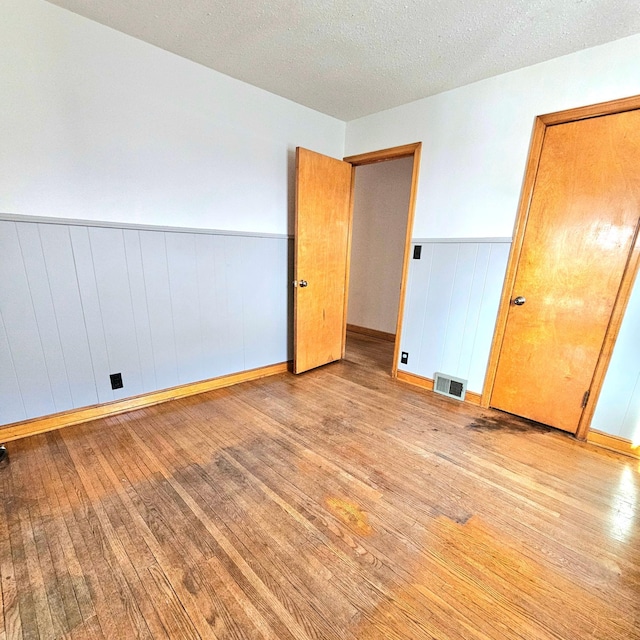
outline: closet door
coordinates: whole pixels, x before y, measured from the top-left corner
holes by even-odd
[[[631,248],[640,214],[640,109],[549,126],[546,130],[510,305],[490,406],[574,433],[577,429]]]

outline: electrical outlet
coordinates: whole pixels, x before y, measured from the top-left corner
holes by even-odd
[[[123,388],[122,374],[120,373],[116,373],[114,374],[110,374],[110,376],[111,388],[114,390]]]
[[[405,351],[401,352],[401,364],[408,364],[408,359],[409,355],[408,352],[403,352]]]
[[[6,448],[6,445],[2,444],[1,446],[0,444],[0,468],[7,466],[8,466],[9,462],[9,456],[8,452]]]

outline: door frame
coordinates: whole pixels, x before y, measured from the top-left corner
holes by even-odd
[[[344,335],[343,344],[346,348],[346,334],[351,251],[351,246],[353,222],[353,205],[356,167],[366,165],[409,157],[413,157],[412,177],[411,182],[407,218],[407,224],[404,251],[401,283],[394,348],[393,362],[391,374],[392,378],[397,378],[399,353],[408,275],[411,244],[415,213],[422,146],[422,142],[418,142],[342,158],[352,165],[352,184],[351,215],[349,227],[347,264],[346,292],[344,314]]]
[[[539,116],[535,118],[523,184],[514,230],[513,239],[504,282],[481,400],[481,406],[486,408],[490,406],[507,320],[508,313],[520,259],[545,136],[547,127],[602,116],[640,109],[640,95],[578,108],[570,109]],[[589,390],[589,395],[575,434],[578,439],[584,440],[587,436],[599,396],[640,264],[640,219],[631,246],[608,326]]]

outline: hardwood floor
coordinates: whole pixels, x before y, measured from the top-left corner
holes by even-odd
[[[605,640],[640,638],[640,478],[638,462],[576,441],[563,434],[494,412],[461,404],[389,379],[391,343],[353,334],[345,360],[299,376],[285,374],[10,443],[11,464],[0,470],[0,562],[1,596],[0,640],[17,638],[126,639],[132,638],[303,639],[594,639]]]

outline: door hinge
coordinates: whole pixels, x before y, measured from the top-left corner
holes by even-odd
[[[589,398],[590,392],[588,389],[584,394],[583,397],[581,407],[584,409],[586,406]]]

